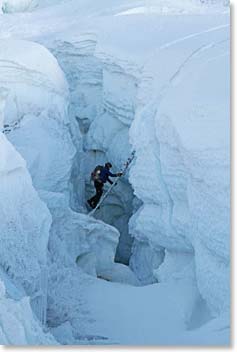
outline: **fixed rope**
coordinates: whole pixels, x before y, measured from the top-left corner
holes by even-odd
[[[89,216],[92,216],[100,206],[107,197],[112,190],[115,186],[116,185],[118,180],[121,176],[117,176],[115,179],[115,181],[110,186],[106,192],[105,192],[96,206],[93,210],[88,213]],[[121,172],[124,176],[128,168],[132,162],[135,156],[135,152],[134,150],[131,154],[131,155],[124,164],[124,165],[121,171]]]

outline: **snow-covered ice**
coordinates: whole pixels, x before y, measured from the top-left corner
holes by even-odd
[[[32,10],[33,9],[39,4],[39,0],[1,0],[2,11],[5,13],[23,12]]]
[[[161,79],[164,72],[157,76],[159,83],[154,102],[140,111],[131,128],[131,139],[137,151],[137,159],[130,176],[135,192],[144,204],[130,221],[131,231],[138,240],[145,239],[151,246],[160,245],[175,255],[176,251],[194,252],[195,273],[200,291],[215,313],[228,309],[229,303],[229,276],[228,272],[229,262],[229,171],[230,167],[229,154],[229,79],[228,66],[229,58],[228,37],[229,29],[224,27],[210,34],[203,34],[191,39],[165,47],[156,53],[162,63],[162,58],[173,57],[180,61],[180,46],[184,46],[182,53],[187,49],[188,59],[176,64],[173,72],[166,73],[162,86]],[[147,168],[151,170],[152,178],[142,187]],[[178,264],[174,260],[172,272]],[[158,109],[156,109],[157,100],[161,100]],[[142,143],[138,138],[143,131]],[[153,191],[153,184],[157,185],[156,191]],[[150,144],[157,146],[151,150]],[[166,257],[160,269],[165,265]]]
[[[45,333],[45,332],[39,322],[32,313],[30,302],[28,297],[22,297],[16,300],[11,297],[11,291],[6,290],[4,282],[0,280],[0,338],[1,344],[8,345],[16,345],[20,346],[31,345],[57,345],[58,343],[50,333]]]
[[[229,61],[230,19],[228,0],[161,0],[118,0],[0,0],[0,198],[1,206],[0,239],[0,343],[5,344],[57,344],[206,345],[229,345],[230,318],[229,245],[230,221],[229,217],[230,161],[229,149],[230,97]],[[85,201],[94,191],[89,175],[96,165],[110,160],[116,173],[134,150],[137,154],[128,173],[120,180],[94,217],[88,216]],[[17,326],[17,334],[13,334],[11,324]]]

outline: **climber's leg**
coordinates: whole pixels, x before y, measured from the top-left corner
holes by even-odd
[[[88,200],[88,204],[93,208],[95,208],[98,203],[99,202],[101,197],[103,193],[103,183],[101,182],[95,181],[94,184],[96,191],[96,195],[92,197],[92,198]]]

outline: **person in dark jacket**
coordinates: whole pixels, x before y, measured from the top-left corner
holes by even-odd
[[[109,162],[107,162],[103,168],[100,171],[98,179],[94,180],[94,186],[96,190],[96,194],[92,198],[87,201],[89,205],[93,208],[95,208],[100,200],[101,197],[103,193],[103,188],[105,183],[108,182],[111,184],[113,184],[109,177],[115,177],[122,176],[122,173],[118,173],[114,174],[110,172],[111,167],[112,169],[112,164]]]

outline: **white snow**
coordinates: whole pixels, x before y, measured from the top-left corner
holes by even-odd
[[[87,215],[74,212],[68,207],[64,196],[61,194],[41,192],[41,196],[47,204],[53,217],[53,221],[49,243],[49,249],[52,261],[60,261],[60,266],[75,266],[76,263],[83,271],[89,274],[113,281],[122,282],[139,286],[139,282],[128,266],[117,263],[114,263],[114,259],[119,236],[119,232],[114,228],[102,222],[99,222],[92,217],[88,217]]]
[[[37,6],[39,2],[39,0],[2,0],[2,5],[0,2],[0,4],[2,7],[2,11],[5,13],[9,13],[22,12],[31,10]]]
[[[1,265],[12,279],[23,286],[28,294],[33,297],[40,289],[39,285],[40,275],[43,266],[46,265],[46,251],[51,219],[48,209],[40,200],[34,188],[29,174],[26,168],[25,162],[8,141],[5,136],[1,134],[0,137],[1,150],[0,171],[1,184],[0,188],[2,213],[4,221],[1,221]]]
[[[15,300],[7,296],[7,294],[4,283],[0,278],[0,338],[1,344],[8,345],[8,346],[13,345],[21,346],[24,345],[57,345],[57,341],[53,337],[52,335],[43,331],[42,327],[32,313],[30,303],[29,297],[24,297],[18,300]]]
[[[4,279],[7,284],[7,293],[13,295],[12,299],[4,298],[5,294],[5,289],[1,289],[1,315],[0,320],[1,342],[5,344],[40,344],[54,342],[54,338],[48,338],[43,332],[40,324],[45,322],[46,311],[47,307],[47,296],[46,287],[42,285],[42,275],[46,266],[47,258],[47,245],[51,220],[50,214],[46,206],[39,198],[37,193],[32,185],[32,181],[23,159],[2,133],[0,133],[0,145],[1,149],[0,170],[0,178],[1,212],[2,216],[0,225],[1,239],[0,280]],[[3,101],[7,99],[7,91],[2,89],[1,92],[1,104],[3,108]],[[21,293],[19,298],[15,292],[15,287],[20,287]],[[1,122],[4,117],[4,109],[1,110]],[[40,321],[40,323],[33,316],[32,309]],[[18,304],[14,299],[21,300]],[[24,295],[30,296],[24,299]],[[16,331],[20,331],[17,336]]]
[[[37,318],[44,324],[47,317],[47,327],[60,344],[225,345],[229,344],[229,255],[229,126],[229,7],[227,1],[171,0],[154,1],[68,0],[17,1],[3,0],[0,18],[0,127],[0,182],[1,206],[0,303],[4,310],[0,313],[0,341],[5,344],[52,344],[55,340],[44,332]],[[127,175],[121,179],[93,218],[86,215],[85,201],[94,191],[89,178],[94,166],[112,161],[114,173],[120,169],[134,149],[136,157]],[[14,336],[8,327],[15,323],[19,333]]]
[[[11,124],[23,118],[26,113],[33,113],[38,116],[44,111],[55,118],[66,123],[67,115],[66,116],[67,105],[66,101],[68,93],[67,85],[62,72],[56,60],[50,52],[45,48],[37,43],[21,40],[8,39],[0,41],[1,48],[0,59],[0,81],[1,87],[9,88],[10,92],[5,109],[5,122]]]
[[[132,142],[137,151],[137,160],[131,172],[131,180],[137,196],[145,202],[143,206],[130,222],[130,230],[138,240],[144,238],[153,246],[157,244],[172,252],[194,251],[195,259],[195,272],[200,292],[216,315],[229,308],[229,276],[228,272],[229,254],[229,199],[228,195],[229,183],[229,83],[228,66],[229,58],[228,37],[228,28],[218,28],[213,34],[205,33],[181,43],[176,43],[157,52],[158,57],[167,61],[167,58],[176,57],[175,70],[164,77],[158,74],[159,82],[153,103],[139,112],[137,119],[135,118],[131,131]],[[180,52],[190,51],[186,59],[181,61],[179,54],[181,44],[184,49]],[[144,184],[143,180],[148,168],[153,176]],[[143,130],[143,143],[138,138]],[[153,184],[157,185],[156,192],[153,191]],[[157,99],[160,103],[156,111]],[[176,260],[172,268],[177,267]]]
[[[70,178],[71,166],[75,153],[75,149],[67,125],[69,124],[67,112],[68,102],[68,86],[63,74],[56,60],[53,56],[47,49],[40,45],[32,42],[19,40],[2,40],[0,43],[2,49],[0,55],[0,85],[9,91],[5,106],[5,118],[4,122],[10,132],[8,135],[10,140],[25,159],[33,180],[34,186],[40,189],[54,190],[56,191],[67,192],[68,180]],[[61,156],[61,158],[55,158],[55,149]]]

